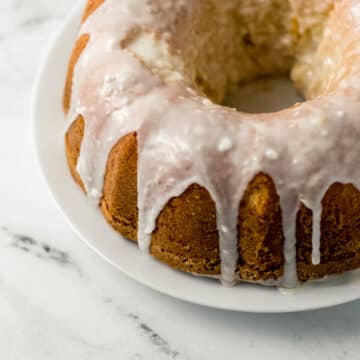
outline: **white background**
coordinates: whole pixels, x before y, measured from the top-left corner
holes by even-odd
[[[112,268],[89,250],[73,233],[59,213],[47,190],[36,163],[33,147],[29,111],[31,92],[36,73],[54,32],[58,29],[75,0],[0,0],[0,103],[2,112],[0,118],[0,258],[0,359],[8,360],[77,359],[128,359],[132,360],[151,359],[191,359],[202,360],[240,358],[248,360],[257,359],[360,359],[360,302],[316,312],[282,315],[255,315],[218,311],[184,303],[159,294],[139,285]]]

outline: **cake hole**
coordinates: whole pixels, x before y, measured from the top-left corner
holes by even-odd
[[[228,92],[222,105],[234,108],[242,112],[253,113],[269,113],[279,111],[290,107],[297,103],[303,102],[304,98],[299,94],[289,77],[283,76],[270,76],[268,77],[260,78],[250,82],[233,87]]]
[[[329,33],[328,19],[333,8],[332,1],[323,2],[321,6],[316,2],[309,2],[306,8],[309,15],[305,16],[290,0],[229,0],[219,1],[205,0],[194,3],[194,10],[185,17],[180,31],[174,37],[171,31],[163,35],[148,29],[136,29],[122,45],[165,82],[180,81],[197,92],[201,96],[205,96],[215,103],[235,108],[240,111],[250,113],[270,113],[284,109],[304,100],[298,93],[289,78],[293,81],[296,87],[308,101],[329,92],[335,86],[340,58],[341,40],[338,45],[333,38],[325,35]],[[288,78],[278,74],[290,74]],[[310,16],[311,22],[304,21]]]

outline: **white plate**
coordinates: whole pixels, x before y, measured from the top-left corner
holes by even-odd
[[[40,72],[35,89],[32,113],[34,120],[34,134],[40,164],[51,192],[63,213],[80,237],[94,250],[105,259],[123,272],[141,283],[168,295],[191,302],[217,308],[250,312],[289,312],[323,308],[351,301],[360,298],[360,275],[349,274],[333,280],[304,286],[288,296],[282,295],[277,289],[245,284],[232,288],[223,287],[215,280],[196,277],[176,271],[140,252],[135,245],[119,236],[105,221],[99,210],[93,208],[71,178],[66,163],[64,151],[63,136],[65,129],[65,122],[61,102],[68,59],[75,41],[81,15],[82,6],[78,6],[67,20],[55,41]]]

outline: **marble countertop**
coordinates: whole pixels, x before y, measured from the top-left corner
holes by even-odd
[[[256,315],[218,311],[181,302],[157,293],[138,284],[108,265],[83,244],[72,231],[61,216],[46,187],[35,160],[29,112],[31,92],[35,76],[53,33],[58,28],[74,2],[73,0],[0,0],[0,95],[2,111],[0,126],[0,160],[2,169],[0,176],[0,359],[14,360],[71,359],[127,359],[131,360],[154,359],[177,359],[202,360],[241,358],[248,359],[359,359],[360,347],[360,302],[315,312],[283,315]]]

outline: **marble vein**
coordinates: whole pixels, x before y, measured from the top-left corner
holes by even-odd
[[[149,340],[158,350],[166,355],[171,359],[177,359],[180,354],[178,351],[174,350],[166,340],[151,327],[146,323],[137,315],[133,313],[129,313],[128,316],[130,319],[134,320],[138,327],[146,336]]]
[[[61,266],[69,266],[73,268],[81,275],[83,275],[79,267],[73,260],[70,255],[66,252],[57,248],[51,246],[45,242],[39,241],[30,236],[22,234],[15,233],[11,231],[6,227],[2,227],[1,230],[3,233],[7,234],[10,239],[10,246],[14,248],[33,255],[39,259],[44,260],[48,260],[53,262]]]
[[[38,26],[40,26],[47,22],[53,21],[54,20],[53,17],[44,15],[36,15],[26,19],[19,24],[17,25],[16,29],[19,30],[25,30],[31,27]]]
[[[103,345],[96,344],[92,343],[81,337],[77,336],[71,336],[71,340],[77,343],[93,350],[104,352],[110,352],[114,350],[111,347]]]

